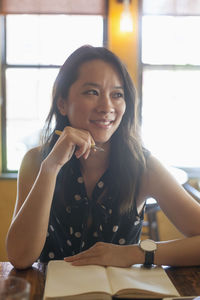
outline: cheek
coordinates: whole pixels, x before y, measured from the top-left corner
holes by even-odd
[[[76,102],[78,101],[70,101],[68,104],[68,108],[67,110],[69,118],[70,116],[74,117],[75,116],[79,113],[80,109],[80,105]]]
[[[126,110],[126,104],[124,101],[120,106],[118,110],[118,115],[122,118]]]
[[[87,106],[86,106],[80,101],[73,102],[68,108],[68,112],[67,115],[71,125],[75,127],[78,126],[82,126],[82,122],[84,121],[85,123],[85,120],[88,115],[88,111]]]
[[[67,114],[68,119],[72,127],[73,125],[74,127],[74,121],[76,121],[77,112],[75,111],[77,111],[76,107],[72,104],[73,105],[68,105]]]

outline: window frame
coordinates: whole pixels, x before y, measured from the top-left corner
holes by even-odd
[[[59,69],[62,65],[58,65],[50,64],[52,65],[42,64],[7,64],[6,59],[6,48],[7,44],[6,37],[6,15],[0,15],[0,48],[1,46],[0,53],[0,69],[1,79],[0,86],[1,108],[1,142],[0,140],[1,146],[1,163],[0,178],[15,178],[19,170],[9,170],[7,167],[7,148],[6,144],[7,140],[6,131],[6,105],[7,101],[6,92],[6,70],[10,68],[20,69],[21,68],[37,68],[46,69],[44,68],[53,69]],[[103,19],[103,46],[107,47],[108,39],[108,34],[107,13],[107,9],[106,15],[102,15]],[[52,13],[49,15],[58,15]],[[35,15],[40,15],[39,13]]]
[[[179,17],[184,16],[198,16],[194,14],[178,14],[178,15],[171,13],[151,14],[143,13],[143,1],[145,0],[143,0],[139,2],[139,16],[138,20],[139,20],[138,29],[139,41],[138,50],[139,54],[138,57],[139,61],[138,66],[139,71],[138,78],[138,93],[140,101],[141,117],[141,126],[142,124],[142,118],[143,96],[143,71],[144,69],[161,70],[176,70],[185,69],[183,70],[189,69],[196,70],[200,71],[200,65],[194,65],[188,64],[184,65],[176,64],[153,64],[143,63],[142,60],[142,20],[143,16],[147,15],[164,16],[175,16]],[[200,167],[190,167],[178,166],[176,167],[183,170],[188,174],[188,178],[200,178]]]

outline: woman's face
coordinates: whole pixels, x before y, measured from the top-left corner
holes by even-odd
[[[113,65],[105,62],[103,60],[97,59],[82,64],[79,70],[79,75],[77,80],[71,85],[67,99],[62,100],[58,103],[58,107],[62,115],[66,115],[67,116],[72,127],[89,131],[96,143],[107,143],[120,124],[126,108],[126,105],[124,97],[124,91],[122,81],[117,71]]]

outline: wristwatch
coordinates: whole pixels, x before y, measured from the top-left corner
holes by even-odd
[[[148,239],[144,240],[141,240],[139,244],[140,249],[145,252],[145,258],[144,267],[151,268],[154,263],[154,254],[157,248],[157,245],[154,240]]]

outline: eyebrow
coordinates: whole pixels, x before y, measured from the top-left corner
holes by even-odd
[[[98,88],[102,87],[98,84],[93,82],[87,82],[82,85],[84,86],[93,86]],[[112,88],[120,89],[124,90],[125,89],[121,86],[115,86]]]

